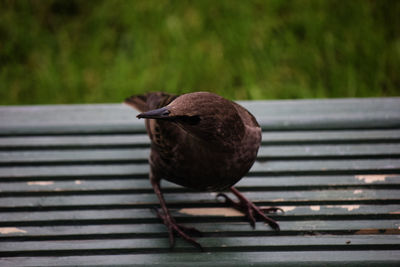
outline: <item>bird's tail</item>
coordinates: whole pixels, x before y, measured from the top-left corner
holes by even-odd
[[[129,97],[125,99],[124,103],[129,105],[141,112],[145,112],[154,109],[160,108],[167,105],[174,100],[177,96],[175,95],[170,94],[162,92],[152,92],[154,93],[149,93],[141,95],[136,95]]]
[[[140,112],[145,112],[149,110],[150,110],[147,103],[147,95],[135,95],[125,99],[124,103],[129,105],[131,106]]]

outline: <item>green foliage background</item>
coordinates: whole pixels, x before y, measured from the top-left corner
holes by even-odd
[[[392,96],[400,95],[400,0],[296,0],[245,1],[241,0],[147,0],[137,1],[107,0],[101,1],[31,0],[0,0],[0,104],[86,103],[105,102],[120,102],[129,95],[149,91],[161,90],[176,93],[205,90],[215,92],[232,99],[274,99],[297,98]]]

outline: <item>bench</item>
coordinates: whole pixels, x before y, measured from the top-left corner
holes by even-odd
[[[166,230],[151,208],[159,205],[148,180],[148,168],[149,140],[145,132],[143,120],[135,119],[136,111],[122,104],[23,106],[0,107],[0,266],[99,266],[144,264],[165,266],[176,265],[210,266],[221,265],[237,266],[279,264],[289,265],[308,264],[345,264],[362,265],[371,264],[400,265],[400,98],[370,98],[366,99],[352,99],[277,101],[241,101],[256,117],[263,129],[263,140],[257,160],[248,175],[237,184],[237,188],[259,206],[279,206],[286,212],[270,215],[280,223],[281,231],[277,233],[260,221],[253,230],[242,215],[216,199],[216,193],[194,192],[167,182],[162,183],[166,200],[178,222],[201,230],[205,235],[197,239],[207,251],[202,252],[178,238],[175,249],[170,250]]]

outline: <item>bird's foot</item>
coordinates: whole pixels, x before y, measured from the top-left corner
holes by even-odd
[[[271,226],[274,230],[279,231],[280,229],[279,224],[274,220],[265,215],[265,213],[275,213],[279,211],[284,212],[281,208],[276,207],[260,208],[258,207],[252,202],[243,196],[236,188],[232,187],[231,189],[232,193],[236,195],[239,200],[238,202],[233,200],[224,193],[219,193],[216,197],[223,197],[226,203],[232,206],[232,207],[245,214],[249,221],[251,226],[255,229],[255,223],[257,217],[262,219]]]
[[[170,247],[174,247],[175,243],[175,234],[179,236],[199,249],[204,252],[204,250],[202,246],[194,239],[189,235],[200,236],[202,236],[202,233],[198,230],[196,228],[183,226],[184,225],[177,224],[174,218],[168,215],[166,215],[162,213],[156,208],[155,209],[158,217],[163,220],[164,225],[168,228]]]

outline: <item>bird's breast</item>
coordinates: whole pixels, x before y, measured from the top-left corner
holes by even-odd
[[[157,151],[157,149],[152,150],[152,168],[158,170],[154,173],[160,173],[160,179],[164,179],[183,186],[198,190],[218,191],[223,190],[231,186],[241,179],[246,174],[253,164],[256,158],[260,141],[260,137],[256,136],[247,136],[240,142],[230,149],[222,149],[212,144],[205,141],[199,141],[194,139],[189,136],[182,139],[172,147],[170,151]]]

